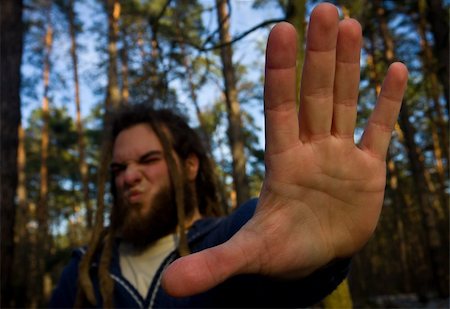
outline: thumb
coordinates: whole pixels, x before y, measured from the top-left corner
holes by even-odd
[[[208,290],[223,282],[230,277],[238,273],[250,272],[248,258],[245,253],[237,243],[238,242],[231,240],[223,244],[180,258],[175,261],[164,271],[162,279],[162,285],[165,291],[170,295],[176,297],[185,297],[200,293]]]

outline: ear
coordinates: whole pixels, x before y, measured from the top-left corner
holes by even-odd
[[[195,181],[195,180],[197,176],[199,167],[199,160],[197,156],[195,154],[191,153],[192,154],[189,154],[184,163],[185,172],[186,174],[186,178],[190,181]]]

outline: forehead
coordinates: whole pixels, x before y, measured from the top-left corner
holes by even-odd
[[[136,160],[144,154],[150,151],[162,151],[163,149],[161,142],[151,127],[146,124],[138,124],[121,131],[117,136],[114,142],[113,149],[113,161],[119,161]]]

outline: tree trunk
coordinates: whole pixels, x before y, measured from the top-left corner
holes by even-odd
[[[406,217],[405,211],[408,207],[403,189],[399,184],[398,169],[395,162],[388,152],[387,164],[388,170],[388,184],[393,196],[393,203],[392,207],[394,210],[396,230],[399,240],[399,260],[403,282],[403,286],[406,292],[411,291],[410,266],[408,256],[406,235],[404,229]]]
[[[86,225],[89,232],[92,229],[93,221],[93,212],[89,197],[89,172],[87,163],[85,157],[85,143],[84,130],[82,121],[78,74],[78,61],[77,52],[74,5],[74,0],[70,0],[68,10],[68,15],[70,31],[71,45],[70,51],[72,60],[75,91],[76,117],[76,123],[78,138],[79,166],[82,184],[83,199],[86,212]]]
[[[434,40],[434,44],[433,49],[438,61],[436,66],[435,71],[439,77],[438,79],[442,84],[446,101],[447,114],[448,114],[450,102],[449,101],[449,78],[450,74],[449,67],[449,15],[449,8],[444,8],[442,0],[427,0],[427,18],[430,25]]]
[[[107,0],[108,24],[108,53],[109,57],[108,64],[108,82],[105,101],[105,108],[103,120],[103,129],[102,142],[98,174],[97,175],[97,199],[96,222],[93,233],[97,233],[98,236],[100,231],[103,227],[104,206],[105,187],[108,180],[108,168],[111,158],[112,146],[112,142],[110,138],[111,126],[112,125],[111,112],[119,107],[120,103],[120,94],[118,82],[117,59],[118,58],[117,51],[118,25],[120,14],[120,4],[118,0]]]
[[[449,155],[448,150],[449,145],[448,140],[448,122],[445,121],[439,100],[440,92],[437,76],[435,72],[435,67],[437,66],[437,62],[434,58],[433,53],[426,37],[426,21],[425,16],[426,4],[426,0],[419,0],[419,32],[421,39],[421,46],[423,51],[422,56],[424,79],[428,100],[433,103],[432,107],[426,109],[427,115],[430,120],[429,125],[432,133],[432,137],[434,152],[436,163],[436,168],[439,180],[441,201],[443,205],[448,205],[448,196],[445,192],[446,170],[447,172],[448,162],[444,162],[443,158],[448,158]]]
[[[445,296],[444,289],[441,278],[446,274],[443,274],[445,264],[441,260],[441,247],[442,241],[438,229],[435,211],[429,201],[427,190],[429,183],[426,179],[426,171],[423,165],[423,156],[413,140],[415,130],[409,122],[409,113],[405,103],[400,114],[399,123],[402,132],[404,136],[403,142],[406,147],[411,168],[413,182],[417,199],[422,216],[422,222],[426,236],[426,245],[429,251],[429,255],[433,277],[433,283],[440,295]]]
[[[0,188],[1,210],[1,279],[0,306],[4,308],[11,306],[12,294],[12,281],[14,254],[15,197],[17,185],[17,163],[18,129],[20,122],[20,84],[21,80],[20,73],[20,69],[22,54],[22,10],[23,6],[22,1],[16,0],[8,0],[2,2],[2,7],[0,11],[0,25],[1,33],[0,37],[1,55],[0,67],[1,77],[1,89],[0,93],[1,99],[1,129],[1,153],[0,157],[1,171],[1,184]]]
[[[145,63],[146,62],[148,57],[144,47],[145,43],[145,23],[139,23],[138,26],[138,28],[136,36],[137,36],[137,40],[136,44],[137,44],[141,59],[140,59],[142,63]],[[144,72],[146,72],[144,66]]]
[[[200,126],[200,133],[201,137],[204,141],[208,152],[211,158],[213,158],[211,143],[211,136],[208,134],[206,121],[198,103],[197,96],[196,86],[194,82],[192,64],[186,51],[183,37],[182,36],[182,30],[179,23],[179,18],[176,18],[176,32],[179,43],[183,65],[187,74],[187,80],[190,97],[192,103],[195,109],[196,113]],[[224,213],[228,213],[229,209],[227,201],[225,189],[223,184],[218,184],[219,192],[221,203]],[[219,178],[215,180],[219,183]]]
[[[305,32],[306,26],[305,17],[306,7],[305,0],[289,0],[286,11],[286,17],[287,21],[291,23],[295,27],[297,31],[297,51],[296,86],[296,95],[297,109],[299,105],[300,91],[301,79],[302,75],[303,65],[305,54],[305,43],[306,39]]]
[[[35,256],[29,252],[32,245],[30,241],[31,234],[30,236],[28,225],[31,219],[30,205],[28,202],[28,196],[26,182],[26,160],[25,137],[25,131],[22,126],[19,126],[19,142],[17,159],[18,175],[17,197],[18,207],[16,215],[15,236],[15,246],[14,271],[15,275],[14,294],[14,302],[13,307],[20,308],[29,306],[29,301],[32,290],[29,283],[30,273],[30,265]]]
[[[37,278],[34,286],[35,288],[33,306],[41,306],[44,302],[44,282],[45,264],[50,246],[49,241],[48,205],[49,185],[48,163],[49,145],[49,116],[49,86],[51,65],[50,58],[53,41],[53,30],[50,19],[48,17],[48,23],[45,35],[44,46],[44,66],[43,77],[44,87],[42,103],[42,123],[41,148],[40,183],[39,198],[36,212],[36,216],[38,225],[36,248],[36,254]]]
[[[240,115],[240,104],[238,100],[237,88],[234,69],[232,61],[232,47],[228,44],[231,40],[230,33],[230,16],[228,13],[227,0],[216,0],[216,5],[218,17],[218,22],[220,30],[221,50],[222,70],[224,78],[226,103],[228,120],[229,124],[228,129],[228,137],[231,151],[232,159],[233,176],[234,186],[236,193],[236,203],[238,207],[250,198],[250,193],[246,170],[246,158],[244,148],[245,144],[242,132],[242,123]]]
[[[120,93],[118,79],[118,57],[117,44],[119,32],[119,21],[121,10],[121,6],[119,0],[107,0],[108,12],[108,82],[106,103],[107,111],[109,107],[113,108],[117,108],[120,104]]]
[[[128,57],[128,49],[129,47],[127,41],[127,32],[123,30],[122,33],[122,40],[123,46],[120,53],[121,63],[122,82],[121,95],[121,104],[123,105],[127,105],[129,100],[129,78]]]

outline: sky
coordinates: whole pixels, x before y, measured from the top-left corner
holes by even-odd
[[[79,46],[79,73],[82,114],[84,118],[90,113],[92,106],[104,100],[104,94],[96,94],[92,85],[106,85],[106,72],[102,73],[99,69],[100,57],[104,57],[96,51],[100,42],[91,29],[101,27],[107,27],[107,19],[104,13],[99,14],[99,1],[89,0],[76,1],[75,11],[78,17],[82,22],[84,31],[79,34],[77,38]],[[60,30],[60,35],[56,36],[52,52],[53,68],[52,75],[58,75],[59,79],[57,91],[52,91],[54,98],[54,104],[59,106],[66,105],[71,115],[75,115],[74,92],[72,67],[69,53],[70,38]],[[248,70],[245,79],[257,81],[264,69],[264,57],[259,46],[264,46],[270,29],[266,28],[253,32],[243,39],[234,44],[234,62],[238,62],[247,66]],[[274,3],[262,9],[252,9],[253,0],[231,0],[231,32],[234,37],[266,19],[278,18],[282,16],[281,10]],[[36,84],[36,98],[30,99],[23,96],[22,113],[22,119],[28,119],[32,110],[42,106],[43,85]],[[221,92],[216,84],[210,83],[199,90],[199,106],[206,106],[217,100]],[[263,144],[263,119],[262,108],[263,102],[256,102],[249,106],[259,129],[260,143]],[[37,69],[25,64],[22,68],[22,75],[26,77],[32,74],[41,75],[43,74]],[[204,24],[215,26],[217,16],[214,11],[213,14],[204,14]],[[179,90],[179,101],[187,107],[192,108],[187,94]],[[215,7],[215,0],[203,0],[204,7]],[[175,88],[180,90],[179,80],[170,85]],[[68,26],[61,24],[56,26],[62,28]],[[196,119],[192,119],[192,124],[197,124]],[[59,21],[62,17],[54,17]],[[43,81],[39,79],[39,84]]]

